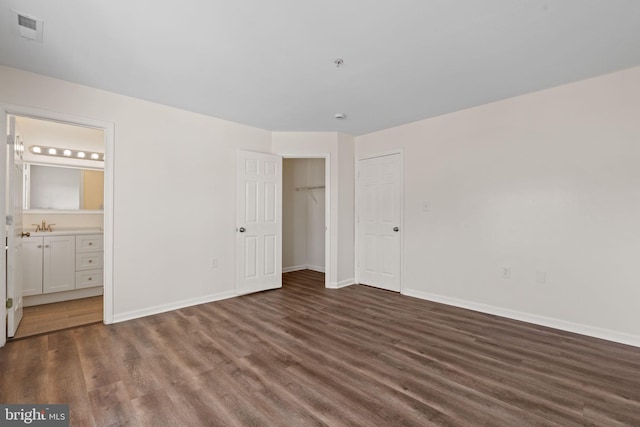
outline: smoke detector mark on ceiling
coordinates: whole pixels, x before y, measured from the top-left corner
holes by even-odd
[[[16,10],[11,10],[11,32],[21,37],[41,43],[43,39],[43,20],[40,19]]]

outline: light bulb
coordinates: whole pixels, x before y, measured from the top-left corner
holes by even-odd
[[[55,155],[57,154],[57,150],[54,148],[49,148],[48,150],[48,154],[51,155]]]
[[[72,153],[71,150],[67,149],[65,149],[63,153],[66,156],[71,156]]]
[[[32,150],[35,153],[39,153],[37,154],[41,153],[41,151],[40,147],[34,146],[33,145]]]
[[[84,152],[81,151],[77,153],[77,157],[80,158],[85,158],[85,156],[86,156]]]

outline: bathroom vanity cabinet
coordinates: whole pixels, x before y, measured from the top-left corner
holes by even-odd
[[[60,292],[99,286],[103,286],[103,236],[99,234],[81,234],[58,232],[53,233],[33,233],[31,237],[25,237],[22,241],[22,273],[23,295],[28,296]]]

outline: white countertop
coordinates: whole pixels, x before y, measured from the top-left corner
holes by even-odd
[[[24,232],[30,232],[31,237],[47,236],[62,235],[82,235],[99,234],[103,234],[103,230],[96,228],[79,228],[67,229],[63,228],[55,229],[54,227],[54,231],[40,231],[36,232],[25,229]]]

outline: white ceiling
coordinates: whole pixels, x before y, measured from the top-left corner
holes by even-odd
[[[358,135],[638,65],[640,65],[640,0],[324,0],[320,1],[280,0],[191,0],[173,1],[151,0],[118,1],[84,0],[0,0],[0,60],[1,64],[274,131],[338,131]],[[44,20],[44,39],[42,44],[20,38],[10,32],[11,8]],[[340,122],[332,117],[340,111],[348,116]],[[336,68],[334,59],[344,58],[344,66]]]

